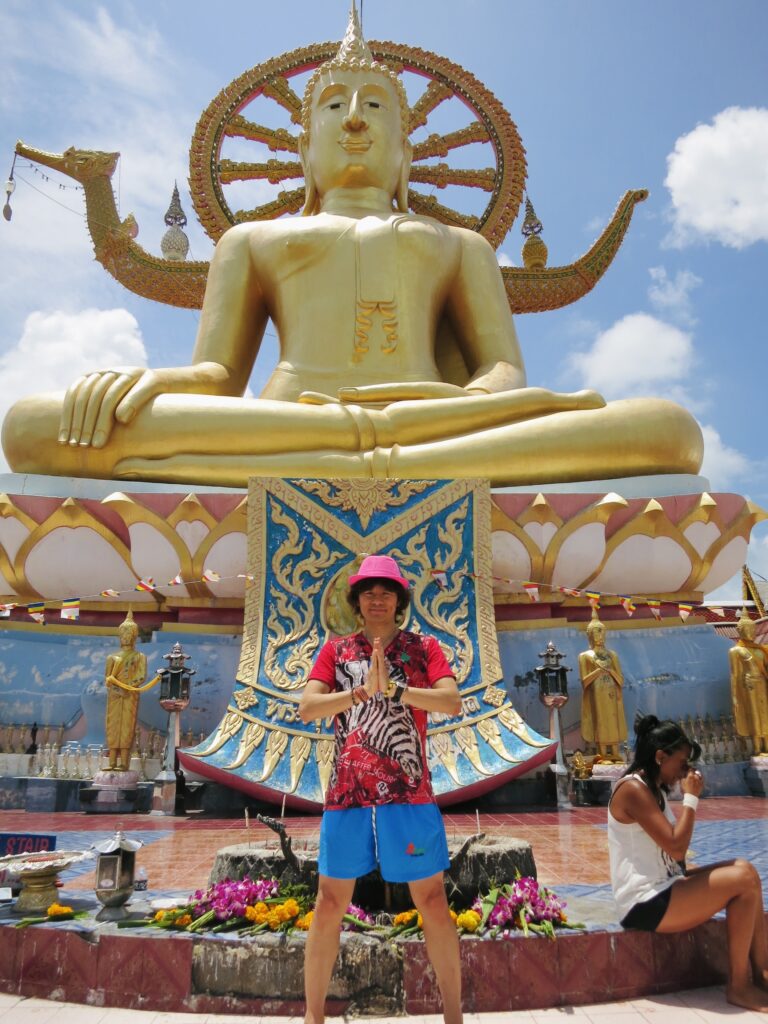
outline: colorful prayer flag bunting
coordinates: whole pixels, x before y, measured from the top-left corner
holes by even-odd
[[[119,591],[109,588],[108,588],[100,592],[100,596],[105,597],[119,597]]]
[[[45,618],[44,614],[45,608],[45,602],[33,602],[26,606],[29,615],[38,623],[45,623]]]
[[[723,607],[709,607],[709,611],[717,615],[722,618],[726,617],[725,616],[725,611]]]
[[[177,574],[173,579],[168,581],[167,586],[172,586],[183,585],[184,581],[181,574]]]
[[[219,573],[213,570],[205,570],[202,575],[202,580],[206,582],[218,582],[221,578]]]
[[[587,597],[591,606],[596,609],[600,608],[600,600],[601,596],[601,592],[583,591],[583,595]]]
[[[661,620],[661,609],[660,611],[661,603],[659,600],[648,599],[646,602],[648,607],[655,618],[659,621]]]
[[[636,609],[636,606],[631,597],[624,595],[619,595],[619,601],[621,604],[627,615],[631,617]]]
[[[572,597],[577,597],[581,596],[582,592],[580,590],[563,587],[558,587],[558,590],[562,593]]]
[[[683,622],[685,622],[693,610],[693,606],[689,604],[679,604],[678,608],[680,617]]]
[[[11,613],[11,608],[6,605],[0,605],[0,618],[9,618]]]
[[[539,588],[537,584],[532,582],[524,582],[523,586],[532,602],[539,602]]]
[[[155,590],[153,577],[149,577],[146,580],[141,578],[134,588],[134,590],[142,592],[150,592]]]
[[[78,620],[80,615],[80,598],[76,599],[66,599],[62,601],[60,615],[61,619],[66,620]]]

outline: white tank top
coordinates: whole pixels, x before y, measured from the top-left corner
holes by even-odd
[[[618,907],[620,920],[637,904],[652,898],[662,892],[684,874],[681,866],[660,847],[638,823],[623,824],[614,818],[608,805],[608,841],[611,879],[614,897]],[[677,821],[662,793],[664,816],[674,825]],[[634,774],[624,778],[636,778],[647,785],[640,775]],[[622,779],[617,785],[624,784]]]

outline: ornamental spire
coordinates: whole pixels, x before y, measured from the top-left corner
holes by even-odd
[[[527,270],[543,270],[546,266],[548,252],[547,247],[540,235],[543,230],[543,226],[537,215],[529,198],[526,194],[525,205],[525,216],[521,231],[526,240],[522,249],[523,264]]]
[[[164,218],[166,226],[175,226],[184,227],[187,223],[187,218],[181,206],[179,193],[177,184],[175,181],[171,202]]]
[[[355,0],[351,0],[348,25],[336,58],[346,62],[357,61],[361,63],[370,64],[374,62],[373,55],[363,37]]]
[[[180,202],[180,198],[177,185],[175,182],[171,202],[164,219],[168,229],[161,241],[161,248],[164,258],[176,262],[182,261],[186,258],[189,248],[189,241],[185,233],[182,229],[187,223],[187,219]]]

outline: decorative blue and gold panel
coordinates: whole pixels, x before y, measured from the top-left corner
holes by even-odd
[[[463,701],[459,716],[431,715],[427,750],[437,801],[450,804],[495,786],[551,758],[552,742],[531,730],[509,703],[501,678],[491,585],[490,495],[488,481],[252,479],[248,505],[249,561],[243,642],[236,686],[223,720],[205,743],[181,753],[181,762],[198,773],[260,797],[304,807],[320,805],[330,776],[333,745],[333,720],[303,725],[297,712],[300,695],[321,645],[331,636],[353,632],[360,627],[346,601],[349,577],[368,553],[392,555],[411,584],[412,599],[404,628],[436,636],[455,672]]]

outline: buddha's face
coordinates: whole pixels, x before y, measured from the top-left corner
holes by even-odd
[[[315,187],[321,197],[334,188],[379,188],[395,196],[404,160],[404,145],[399,98],[393,85],[386,76],[370,69],[354,70],[329,68],[319,79],[312,97],[309,140],[303,140],[302,157],[308,162]]]
[[[605,628],[601,625],[597,625],[592,627],[589,634],[590,643],[593,650],[603,649],[605,646]]]
[[[738,622],[737,627],[737,633],[740,638],[750,641],[754,641],[755,637],[755,625],[753,621],[744,619]]]
[[[138,627],[133,623],[123,623],[118,628],[118,637],[122,647],[132,647],[136,640],[138,635]]]

